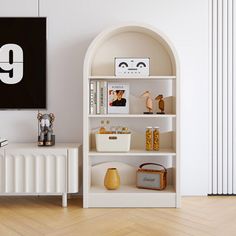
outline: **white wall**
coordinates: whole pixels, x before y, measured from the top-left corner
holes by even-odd
[[[181,105],[182,115],[181,120],[182,126],[181,130],[182,152],[181,161],[182,171],[182,194],[187,195],[199,195],[207,193],[208,161],[208,0],[177,0],[128,0],[101,0],[97,1],[91,0],[40,0],[40,15],[48,17],[48,110],[56,114],[55,127],[55,133],[58,141],[82,141],[82,77],[83,57],[90,42],[100,31],[113,24],[124,22],[142,22],[150,24],[163,31],[173,42],[178,52],[181,64],[181,90],[182,100]],[[35,141],[37,134],[37,122],[36,117],[37,111],[0,111],[0,136],[8,137],[10,141]],[[37,16],[37,0],[0,0],[0,16]]]

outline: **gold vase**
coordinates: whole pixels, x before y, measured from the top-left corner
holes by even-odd
[[[120,186],[120,177],[116,168],[108,168],[104,179],[104,186],[109,190],[115,190],[119,188]]]

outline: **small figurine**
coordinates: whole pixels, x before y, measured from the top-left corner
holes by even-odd
[[[158,95],[155,99],[157,102],[157,106],[158,110],[157,114],[165,114],[164,109],[164,104],[163,95],[162,94]]]
[[[38,114],[37,118],[39,122],[40,132],[38,138],[38,146],[53,146],[55,143],[55,135],[53,135],[53,131],[52,126],[53,128],[53,122],[55,119],[55,117],[53,113],[48,114],[44,114],[38,113]]]
[[[146,107],[148,111],[146,112],[142,112],[145,114],[153,114],[153,101],[151,97],[151,95],[149,91],[146,91],[140,96],[146,98]]]

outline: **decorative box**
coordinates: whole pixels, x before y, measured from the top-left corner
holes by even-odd
[[[116,76],[125,77],[132,77],[149,76],[149,63],[150,59],[148,58],[115,58],[115,74]]]
[[[167,184],[167,172],[166,168],[162,165],[154,163],[142,163],[144,164],[140,165],[138,170],[137,171],[137,181],[136,186],[139,188],[157,190],[162,190],[166,188]],[[142,167],[148,165],[153,165],[158,166],[162,168],[161,170],[149,169],[142,169],[144,168]]]
[[[130,150],[130,148],[131,134],[100,134],[96,133],[95,136],[96,144],[96,148],[97,152],[129,152]]]

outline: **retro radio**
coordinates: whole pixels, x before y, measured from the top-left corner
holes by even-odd
[[[115,76],[130,77],[149,76],[149,63],[150,59],[148,58],[117,58],[119,57],[115,58]]]
[[[166,188],[167,184],[167,172],[166,168],[162,165],[154,163],[142,163],[144,164],[140,165],[138,170],[137,171],[137,181],[136,186],[139,188],[149,189],[156,190],[163,190]],[[153,165],[161,167],[161,169],[160,170],[154,169],[144,169],[143,167],[148,165]]]

